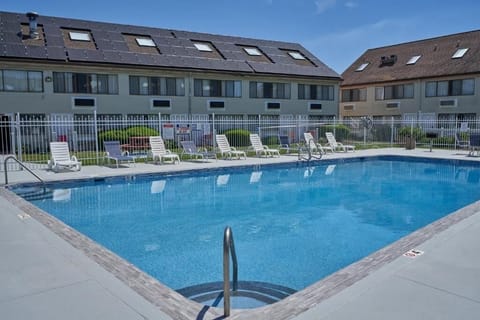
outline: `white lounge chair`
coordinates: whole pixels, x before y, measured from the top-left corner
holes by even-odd
[[[165,148],[165,145],[163,140],[161,136],[150,136],[149,139],[152,157],[154,162],[158,161],[162,164],[165,159],[170,161],[175,164],[175,162],[181,163],[180,162],[179,154],[173,153],[169,150]]]
[[[48,162],[48,168],[56,172],[62,168],[74,169],[77,171],[81,171],[81,163],[74,155],[70,157],[68,142],[50,142],[51,159]]]
[[[275,156],[276,154],[279,158],[280,154],[278,149],[271,149],[266,146],[265,147],[261,141],[261,139],[258,134],[250,134],[250,139],[251,145],[257,156],[261,156],[262,154],[266,156],[271,156],[271,157]]]
[[[355,146],[351,145],[343,145],[343,144],[336,141],[335,137],[332,132],[326,132],[326,137],[329,144],[331,148],[335,151],[339,150],[337,149],[341,149],[344,151],[342,152],[347,152],[349,150],[355,151]]]
[[[243,155],[244,159],[246,159],[246,155],[245,151],[237,150],[233,147],[231,147],[227,138],[226,135],[221,134],[217,134],[216,137],[216,143],[217,145],[222,158],[227,158],[227,156],[230,160],[232,157],[237,157],[235,158],[240,159]]]
[[[326,154],[328,150],[329,151],[333,153],[333,149],[329,146],[323,146],[318,142],[314,139],[313,135],[309,132],[304,132],[304,137],[306,144],[307,148],[309,148],[311,153],[313,154],[317,153],[318,154]]]

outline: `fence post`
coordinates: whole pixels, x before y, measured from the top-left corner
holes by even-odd
[[[96,163],[98,166],[100,161],[99,156],[99,147],[98,134],[97,115],[96,110],[93,110],[94,113],[93,114],[94,120],[93,118],[94,124],[94,129],[95,143],[96,159]]]
[[[258,134],[261,138],[261,116],[259,113],[258,118],[258,127],[257,132],[258,130]]]
[[[216,142],[216,136],[215,119],[215,115],[216,114],[212,113],[212,134],[213,146],[212,146],[215,150]]]
[[[21,127],[20,120],[20,116],[18,112],[16,115],[15,125],[17,136],[17,147],[18,157],[19,161],[23,162],[23,157],[22,140]]]
[[[336,118],[334,115],[333,120],[333,135],[336,136]]]
[[[390,147],[394,146],[393,145],[394,139],[394,118],[392,115],[391,120],[391,132]]]
[[[159,111],[158,116],[158,131],[160,136],[164,136],[162,134],[162,123],[161,114]]]

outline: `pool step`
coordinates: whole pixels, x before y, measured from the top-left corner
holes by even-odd
[[[283,299],[296,292],[296,290],[279,285],[264,282],[254,281],[238,281],[238,289],[235,291],[231,291],[231,303],[233,308],[251,308],[274,303]],[[212,283],[207,283],[188,287],[177,290],[182,295],[194,301],[211,306],[218,307],[223,307],[223,282],[210,282]]]
[[[16,190],[16,194],[21,197],[28,201],[42,200],[45,199],[52,198],[53,194],[53,190],[44,188],[40,188],[37,187],[33,188],[27,188],[24,190]]]

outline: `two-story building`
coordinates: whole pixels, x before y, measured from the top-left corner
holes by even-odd
[[[260,115],[274,119],[328,119],[338,115],[338,103],[340,76],[299,44],[156,28],[78,20],[19,13],[0,12],[0,113],[4,120],[17,113],[22,117],[83,119],[94,115],[102,119],[135,118],[155,118],[160,114],[170,119],[205,118],[214,113],[223,118],[246,119]]]
[[[354,118],[364,116],[370,116],[376,119],[399,119],[408,120],[412,119],[431,120],[463,120],[476,119],[480,118],[480,30],[462,33],[367,50],[342,74],[342,78],[339,113],[342,118]]]

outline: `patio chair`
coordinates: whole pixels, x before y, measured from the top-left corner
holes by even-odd
[[[261,156],[262,154],[266,156],[271,156],[271,157],[275,156],[276,154],[279,158],[280,154],[278,149],[273,149],[269,148],[266,146],[264,146],[259,135],[257,134],[250,134],[250,139],[251,145],[257,156]]]
[[[470,143],[469,139],[467,140],[462,139],[459,132],[456,132],[455,135],[455,147],[461,149],[469,149],[470,145]]]
[[[329,151],[333,153],[333,149],[329,146],[323,146],[318,142],[316,142],[311,132],[304,132],[304,137],[306,144],[307,147],[310,151],[312,155],[318,154],[322,155],[327,153],[327,151]]]
[[[339,150],[337,149],[341,149],[344,151],[342,152],[347,152],[349,150],[355,151],[355,146],[351,145],[343,145],[343,144],[336,141],[335,137],[332,132],[326,132],[326,137],[329,144],[331,148],[335,151]]]
[[[161,163],[163,163],[164,159],[170,160],[174,165],[177,160],[179,164],[180,163],[180,159],[178,155],[165,148],[165,145],[163,140],[161,136],[150,136],[149,139],[152,157],[154,162],[158,160]]]
[[[293,151],[294,152],[298,152],[299,149],[297,145],[295,145],[295,146],[290,143],[290,139],[288,135],[279,135],[278,138],[280,143],[279,146],[279,150],[285,150],[287,154],[288,154]]]
[[[210,158],[217,159],[216,153],[214,152],[210,152],[203,148],[197,148],[194,141],[186,140],[180,142],[182,146],[183,151],[180,156],[187,155],[191,157],[193,158],[191,159],[199,159],[204,160]]]
[[[112,160],[116,162],[116,166],[118,169],[120,161],[121,162],[130,162],[135,163],[135,158],[131,156],[130,156],[128,151],[122,151],[121,149],[120,142],[117,140],[113,141],[105,141],[103,142],[105,150],[105,154],[104,159],[109,162]]]
[[[77,160],[76,156],[70,156],[68,142],[50,142],[51,159],[48,162],[48,169],[52,170],[57,173],[59,169],[63,168],[74,169],[77,171],[81,171],[81,162]]]
[[[236,148],[230,146],[229,142],[225,134],[217,134],[216,137],[216,143],[217,145],[222,158],[226,159],[224,158],[232,159],[232,157],[237,157],[235,158],[239,159],[243,156],[245,160],[246,158],[246,154],[245,152],[240,150],[236,150]]]

